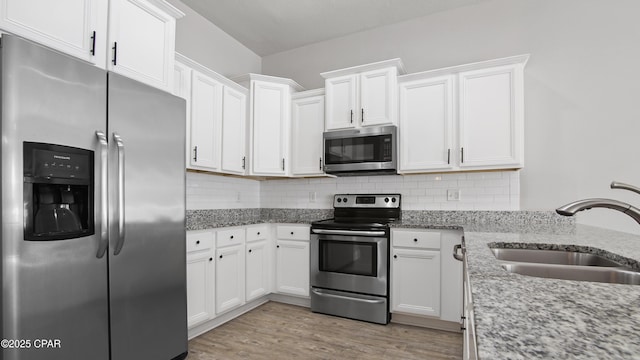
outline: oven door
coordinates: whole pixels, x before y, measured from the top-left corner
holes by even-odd
[[[384,230],[371,231],[312,229],[310,248],[310,283],[312,287],[346,291],[374,295],[387,296],[388,290],[387,280],[388,276],[388,236]]]

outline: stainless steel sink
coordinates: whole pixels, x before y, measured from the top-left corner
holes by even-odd
[[[640,272],[635,271],[628,268],[618,267],[610,267],[588,266],[564,265],[545,264],[533,263],[505,263],[500,264],[506,271],[523,275],[538,277],[559,279],[596,282],[640,285]]]
[[[521,249],[490,248],[496,258],[500,260],[515,262],[554,264],[589,266],[614,267],[619,267],[623,265],[614,261],[594,254],[556,250]]]
[[[640,271],[627,267],[617,262],[595,254],[555,250],[525,249],[509,249],[492,247],[491,250],[504,270],[509,272],[529,276],[569,280],[640,285]]]

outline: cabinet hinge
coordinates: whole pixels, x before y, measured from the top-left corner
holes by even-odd
[[[285,171],[285,160],[283,157],[282,162],[282,170]]]
[[[244,171],[246,163],[246,158],[247,157],[243,156],[242,161],[242,168]]]

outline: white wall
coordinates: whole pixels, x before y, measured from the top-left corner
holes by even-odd
[[[263,74],[292,78],[307,88],[323,87],[321,72],[397,57],[403,58],[408,73],[530,52],[531,58],[525,70],[525,167],[520,176],[521,190],[520,206],[524,210],[550,210],[570,201],[590,197],[609,197],[640,205],[640,196],[623,191],[607,189],[611,179],[640,185],[640,170],[638,144],[640,133],[640,34],[640,0],[495,0],[456,9],[393,25],[379,28],[269,56],[262,59]],[[596,209],[579,214],[578,222],[640,233],[640,227],[624,214],[604,209]]]
[[[178,0],[166,0],[186,15],[177,21],[176,30],[176,51],[225,76],[230,77],[251,72],[256,73],[261,73],[261,58],[215,25]]]

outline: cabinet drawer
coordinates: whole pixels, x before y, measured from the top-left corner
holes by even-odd
[[[187,232],[186,240],[187,242],[186,249],[187,253],[205,250],[211,249],[213,245],[213,240],[214,236],[212,231],[208,231],[204,232]]]
[[[247,228],[246,233],[246,241],[248,242],[268,239],[269,235],[269,230],[268,225],[259,225],[255,226],[251,226]]]
[[[244,228],[235,228],[233,229],[221,230],[217,231],[216,238],[216,248],[218,248],[235,245],[243,244],[245,239],[245,232]]]
[[[441,232],[435,231],[423,231],[413,230],[409,231],[403,230],[394,230],[392,233],[392,246],[396,247],[430,248],[428,249],[440,249]]]
[[[277,228],[277,239],[300,240],[310,240],[310,226],[292,225],[278,225]]]

